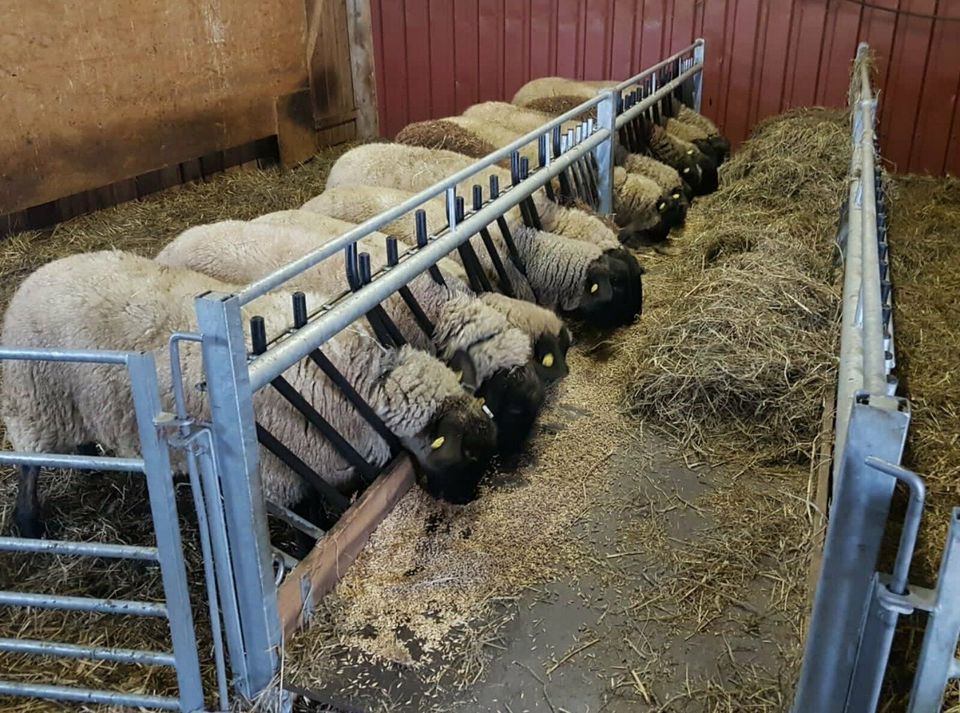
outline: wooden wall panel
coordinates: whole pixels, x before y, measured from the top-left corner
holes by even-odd
[[[59,0],[6,0],[3,11],[4,29],[0,36],[0,91],[0,123],[5,127],[0,139],[0,215],[192,159],[209,152],[243,144],[275,133],[275,100],[307,85],[303,46],[305,23],[303,0],[272,2],[201,0],[174,3],[157,0],[88,0],[70,5],[67,13]]]
[[[431,117],[461,111],[476,99],[510,99],[517,88],[532,77],[556,74],[578,78],[625,78],[702,36],[706,39],[708,63],[704,78],[704,112],[722,125],[735,143],[742,140],[758,120],[796,106],[845,104],[850,65],[858,42],[870,41],[878,57],[878,84],[884,94],[880,130],[885,154],[901,170],[960,173],[960,21],[910,16],[896,11],[960,18],[960,7],[949,0],[800,0],[523,0],[466,0],[462,12],[458,0],[378,0],[373,7],[384,14],[378,42],[378,67],[392,93],[380,106],[381,129],[390,136],[407,124],[406,97],[431,93]],[[449,46],[449,17],[456,3],[452,29],[459,44],[452,60],[404,68],[404,52],[450,57],[451,52],[425,48]],[[388,36],[397,33],[405,14],[407,23],[403,44]],[[481,60],[472,65],[464,63],[477,47]],[[428,12],[442,23],[415,21]]]

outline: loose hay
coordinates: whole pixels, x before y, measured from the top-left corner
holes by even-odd
[[[619,364],[598,374],[583,354],[575,350],[570,353],[571,371],[541,417],[540,432],[518,469],[496,478],[477,501],[463,507],[450,507],[430,499],[417,489],[408,493],[372,536],[368,545],[328,600],[325,624],[306,630],[292,641],[288,653],[290,677],[303,685],[322,684],[326,667],[332,663],[308,654],[334,644],[350,648],[376,662],[423,668],[424,680],[435,682],[450,672],[437,665],[437,655],[451,652],[476,635],[468,628],[490,614],[502,597],[512,598],[527,588],[551,580],[574,546],[566,532],[589,508],[606,483],[604,463],[617,442],[629,437],[614,407],[623,374]],[[456,685],[467,684],[476,662],[457,657]]]
[[[744,456],[757,462],[806,461],[818,427],[823,395],[834,377],[839,290],[834,281],[830,243],[835,233],[838,209],[845,194],[850,147],[845,114],[825,109],[798,110],[761,123],[733,159],[721,168],[721,189],[698,202],[683,233],[684,255],[664,269],[670,277],[660,303],[645,315],[645,327],[629,346],[636,367],[625,391],[628,409],[687,448],[725,458]]]
[[[960,332],[957,328],[957,310],[960,303],[960,179],[907,176],[894,178],[894,193],[890,205],[890,250],[894,292],[894,320],[900,393],[911,400],[912,414],[904,463],[924,477],[927,485],[927,501],[910,581],[926,587],[934,586],[952,508],[960,504],[960,443],[957,436],[960,419],[960,372],[957,368],[957,355],[960,351]],[[898,632],[887,683],[884,711],[905,711],[915,656],[922,638],[923,617],[913,616]],[[944,711],[960,712],[960,688],[955,681],[949,686]]]

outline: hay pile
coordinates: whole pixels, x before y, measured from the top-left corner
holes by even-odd
[[[733,159],[721,169],[721,189],[699,201],[683,232],[684,256],[662,267],[667,277],[665,288],[645,317],[645,327],[630,345],[635,370],[626,388],[626,403],[631,412],[689,449],[724,459],[738,457],[744,449],[755,462],[806,462],[819,427],[823,395],[834,379],[839,289],[834,280],[832,240],[835,234],[839,207],[845,196],[850,147],[846,116],[841,112],[817,108],[794,111],[761,123]]]
[[[896,178],[891,202],[889,236],[894,297],[894,321],[900,394],[911,400],[912,414],[904,463],[926,479],[927,501],[910,581],[929,588],[935,584],[952,508],[960,504],[960,443],[958,439],[960,380],[956,356],[960,351],[960,333],[956,323],[960,294],[960,179],[905,176]],[[914,616],[903,622],[895,642],[884,699],[889,701],[886,711],[904,711],[913,672],[913,661],[922,639],[923,616]],[[960,712],[960,686],[955,681],[949,687],[944,711]]]

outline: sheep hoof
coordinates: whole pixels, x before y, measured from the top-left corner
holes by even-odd
[[[659,244],[654,247],[655,251],[660,254],[667,256],[674,256],[680,254],[680,249],[676,246],[672,244],[666,243],[664,244]]]
[[[42,519],[37,511],[31,508],[22,508],[18,505],[15,509],[13,515],[14,532],[21,538],[41,539],[47,533]]]

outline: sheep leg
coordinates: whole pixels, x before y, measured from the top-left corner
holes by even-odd
[[[13,517],[15,526],[20,536],[28,538],[41,538],[45,532],[41,517],[41,511],[38,493],[38,482],[40,467],[23,465],[20,471],[20,479]]]

